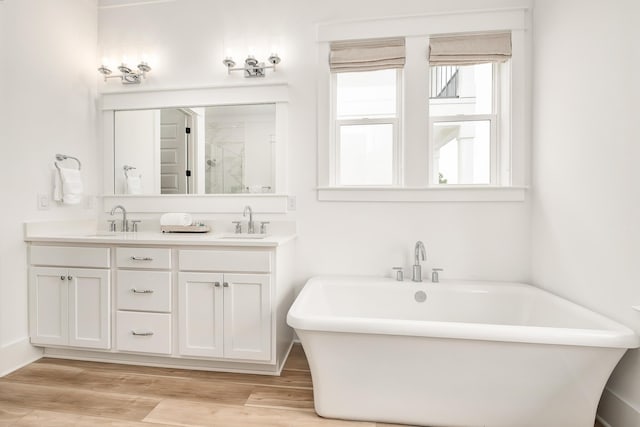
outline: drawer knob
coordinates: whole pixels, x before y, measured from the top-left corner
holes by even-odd
[[[147,289],[139,290],[135,288],[132,288],[131,291],[135,294],[150,294],[154,293],[154,290],[150,289]]]
[[[66,276],[60,276],[60,280],[66,280]]]
[[[73,276],[69,275],[68,277],[67,275],[67,280],[71,281],[73,278]]]
[[[152,332],[137,332],[133,330],[131,332],[133,336],[152,336],[155,334]]]
[[[134,261],[153,261],[153,258],[149,257],[143,257],[135,256],[131,256],[130,259]]]
[[[214,282],[214,286],[216,287],[220,287],[220,282]]]
[[[229,287],[229,283],[228,282],[224,282],[223,285],[223,287]]]

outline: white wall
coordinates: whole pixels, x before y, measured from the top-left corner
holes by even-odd
[[[0,109],[0,158],[4,161],[0,171],[0,186],[3,203],[0,225],[0,339],[0,375],[18,365],[38,356],[38,352],[32,350],[27,341],[27,273],[26,246],[22,239],[22,222],[26,220],[74,218],[95,215],[94,211],[79,207],[57,207],[53,201],[49,211],[37,211],[37,194],[42,193],[50,196],[52,191],[51,170],[56,152],[77,156],[82,160],[87,194],[97,194],[97,178],[102,172],[97,166],[96,91],[95,59],[96,55],[97,21],[96,1],[90,0],[6,0],[0,3]]]
[[[536,0],[534,7],[534,106],[533,129],[532,275],[534,283],[620,321],[640,331],[640,313],[633,311],[630,305],[640,305],[640,142],[640,124],[637,102],[640,96],[638,73],[640,67],[639,28],[640,4],[635,0],[619,0],[614,2],[573,0]],[[640,423],[640,355],[637,350],[628,353],[613,375],[599,412],[613,427],[637,427]]]
[[[282,61],[276,73],[268,72],[267,80],[285,80],[290,84],[289,193],[297,197],[297,211],[287,215],[297,221],[299,233],[297,279],[301,284],[314,274],[388,274],[393,265],[410,265],[413,244],[420,238],[427,244],[427,267],[445,267],[444,277],[467,277],[508,280],[526,280],[529,276],[529,208],[527,203],[356,203],[318,202],[316,194],[316,67],[317,57],[315,23],[358,18],[504,7],[529,4],[524,0],[460,0],[447,2],[418,0],[383,1],[357,0],[350,1],[330,0],[319,2],[292,0],[229,2],[214,2],[203,0],[180,0],[149,5],[101,9],[99,15],[99,54],[116,58],[123,54],[150,53],[155,58],[154,69],[145,83],[145,88],[180,87],[245,82],[240,72],[228,77],[221,61],[230,47],[237,62],[241,62],[252,44],[258,59],[266,59],[273,44],[277,44]],[[99,90],[123,90],[119,84],[111,82]],[[100,3],[107,6],[119,1],[104,0]],[[266,217],[257,212],[256,221]]]

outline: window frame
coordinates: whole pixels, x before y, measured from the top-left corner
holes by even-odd
[[[530,172],[531,68],[531,9],[527,4],[503,9],[466,10],[429,14],[320,23],[317,28],[318,65],[317,84],[317,197],[319,201],[383,202],[520,202],[526,200]],[[432,165],[427,165],[430,151],[428,109],[429,89],[425,75],[429,69],[427,57],[429,38],[442,35],[484,33],[510,31],[512,36],[512,56],[508,70],[509,84],[501,88],[502,107],[507,110],[510,121],[507,127],[504,120],[499,120],[498,131],[510,142],[501,144],[496,154],[500,161],[496,185],[430,185]],[[406,41],[407,56],[403,73],[403,102],[410,107],[402,112],[402,149],[399,167],[400,172],[399,185],[392,187],[338,187],[334,181],[334,145],[331,141],[334,130],[331,125],[330,74],[328,60],[331,41],[359,40],[403,36]],[[499,119],[505,116],[505,111],[494,111]]]
[[[391,124],[393,128],[392,167],[392,183],[387,185],[378,185],[372,186],[385,188],[402,186],[402,169],[401,165],[402,155],[402,114],[404,102],[403,101],[403,74],[402,69],[396,69],[396,114],[392,117],[368,117],[341,119],[337,118],[337,77],[339,73],[332,72],[330,76],[330,135],[330,139],[332,158],[331,185],[337,188],[360,188],[370,186],[365,184],[345,184],[341,183],[340,174],[341,166],[340,153],[341,143],[340,130],[342,126],[361,125]]]

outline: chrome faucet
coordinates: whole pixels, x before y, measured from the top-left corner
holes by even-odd
[[[426,254],[425,247],[422,241],[417,241],[415,245],[415,259],[413,267],[413,272],[412,281],[417,282],[422,282],[422,273],[421,269],[420,260],[425,261],[426,259]]]
[[[247,233],[250,234],[254,234],[255,231],[254,228],[253,213],[251,207],[247,205],[244,209],[243,216],[247,217],[247,211],[249,215],[248,228]]]
[[[122,213],[122,226],[121,231],[126,232],[130,231],[129,230],[129,226],[127,218],[127,213],[125,208],[121,205],[117,205],[112,208],[111,213],[109,214],[114,215],[117,209],[121,209]]]

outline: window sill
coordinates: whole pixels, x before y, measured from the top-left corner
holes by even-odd
[[[317,188],[319,201],[379,202],[520,202],[524,201],[527,187],[452,186],[448,187],[410,187],[321,187]]]

